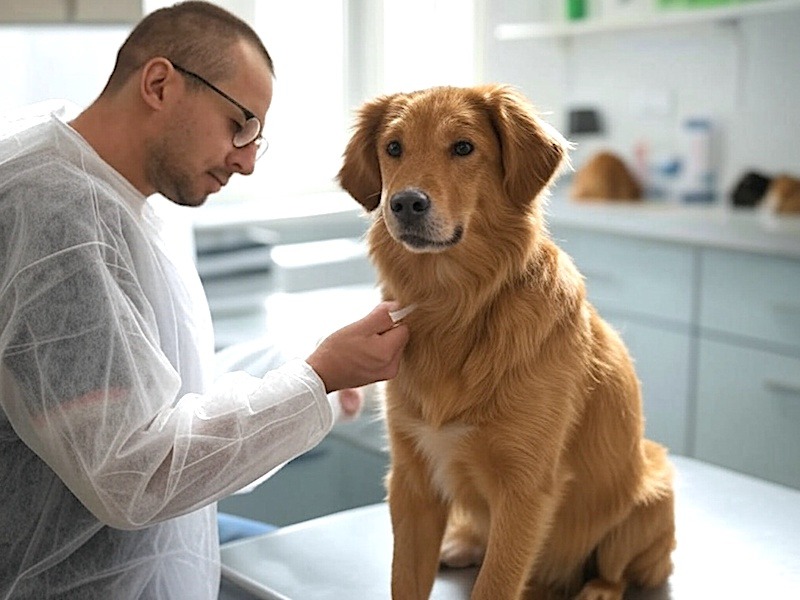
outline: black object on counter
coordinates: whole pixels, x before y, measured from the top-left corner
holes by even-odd
[[[747,172],[735,186],[731,194],[731,199],[733,206],[740,207],[755,207],[761,201],[769,186],[771,179],[763,174],[756,172]]]
[[[592,108],[574,108],[569,110],[568,115],[568,136],[588,134],[596,134],[603,133],[604,128],[599,111]]]

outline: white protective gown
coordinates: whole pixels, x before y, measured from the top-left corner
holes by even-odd
[[[0,142],[0,599],[202,600],[216,598],[219,584],[219,556],[215,501],[243,487],[276,466],[316,445],[333,426],[333,411],[321,380],[304,361],[293,361],[259,379],[241,372],[228,374],[209,386],[213,348],[209,309],[188,251],[183,258],[168,248],[169,233],[155,213],[160,197],[147,200],[94,152],[76,132],[55,115]]]

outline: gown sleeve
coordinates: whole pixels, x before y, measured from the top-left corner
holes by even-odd
[[[34,260],[15,261],[21,265],[4,283],[0,292],[0,402],[15,431],[58,475],[75,495],[100,521],[117,528],[134,529],[189,512],[244,487],[258,477],[317,444],[333,426],[333,412],[322,381],[304,361],[294,360],[260,378],[241,372],[226,374],[205,392],[180,395],[181,377],[159,347],[159,327],[152,308],[139,283],[136,266],[113,235],[86,236]],[[27,246],[36,241],[23,231]]]

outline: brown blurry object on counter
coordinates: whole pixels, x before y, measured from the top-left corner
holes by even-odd
[[[800,214],[800,179],[783,174],[774,177],[770,183],[763,200],[765,208],[770,212],[776,214]]]
[[[635,176],[629,169],[623,160],[613,153],[608,151],[600,151],[587,161],[585,165],[578,170],[574,178],[570,192],[571,197],[578,200],[597,201],[642,200],[642,188]]]

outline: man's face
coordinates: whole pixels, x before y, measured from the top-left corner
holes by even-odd
[[[255,142],[240,148],[234,147],[233,138],[246,120],[241,108],[212,89],[184,81],[185,93],[176,104],[162,135],[152,141],[147,154],[147,176],[158,192],[180,205],[197,206],[203,204],[209,195],[219,191],[235,173],[248,175],[254,171],[257,151]],[[272,75],[262,56],[248,45],[242,44],[236,49],[237,69],[229,78],[212,84],[253,113],[263,123],[272,98]]]

